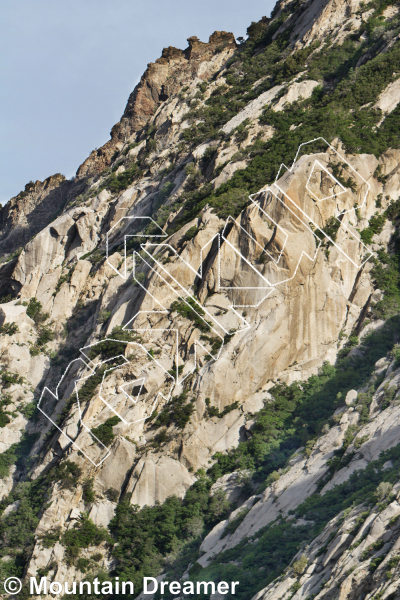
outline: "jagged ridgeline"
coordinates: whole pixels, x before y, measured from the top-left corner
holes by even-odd
[[[21,597],[29,596],[28,578],[60,582],[133,581],[136,599],[145,576],[170,581],[211,582],[208,591],[193,597],[277,600],[395,600],[400,598],[400,240],[400,7],[398,2],[280,1],[271,15],[249,25],[245,41],[225,32],[214,32],[206,44],[191,36],[187,50],[169,47],[150,65],[129,98],[124,114],[104,146],[92,152],[71,181],[59,174],[26,185],[24,190],[0,209],[0,576],[24,579]],[[235,594],[211,592],[222,581],[240,581]],[[155,600],[174,597],[167,585],[155,594]]]

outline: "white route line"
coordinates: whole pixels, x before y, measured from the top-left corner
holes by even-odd
[[[297,160],[301,148],[316,141],[322,140],[349,168],[353,172],[355,176],[360,178],[367,187],[362,202],[357,208],[362,208],[366,203],[368,194],[370,190],[370,185],[339,152],[322,137],[319,137],[304,143],[300,144],[292,165],[289,169],[284,163],[281,164],[273,185],[287,198],[292,202],[292,200],[277,184],[282,168],[293,174],[293,170]],[[354,236],[368,253],[367,258],[359,265],[353,261],[351,257],[345,253],[343,249],[339,247],[333,239],[326,234],[324,230],[320,227],[296,204],[296,208],[302,212],[319,231],[321,231],[350,262],[359,269],[370,259],[373,255],[362,241],[360,236],[353,232],[341,222],[341,226],[352,236]],[[335,218],[351,213],[355,214],[356,206],[346,211],[341,212]],[[337,181],[335,177],[328,172],[329,176]]]
[[[347,191],[339,181],[317,160],[315,160],[308,179],[306,184],[306,188],[311,195],[318,201],[324,201],[328,199],[334,198],[344,193]],[[310,180],[314,172],[315,165],[318,165],[330,178],[334,180],[337,185],[342,189],[342,191],[323,198],[318,198],[312,191],[309,187]]]
[[[143,216],[126,216],[118,220],[106,234],[106,262],[117,274],[125,279],[127,278],[126,251],[126,239],[129,237],[147,237],[151,238],[158,237],[168,237],[166,233],[162,229],[151,217]],[[160,231],[160,234],[145,234],[141,233],[124,235],[124,254],[125,258],[124,263],[124,277],[119,272],[109,261],[109,241],[110,235],[117,227],[122,221],[127,220],[138,220],[138,219],[151,221]]]
[[[96,374],[96,370],[108,362],[114,361],[115,359],[120,358],[124,361],[122,364],[113,366],[104,372],[98,396],[107,407],[127,425],[131,425],[138,422],[144,421],[149,417],[145,417],[129,422],[119,413],[101,396],[102,388],[106,374],[111,371],[126,365],[130,362],[124,355],[117,355],[104,361],[95,363],[85,354],[84,350],[91,348],[106,341],[112,341],[140,347],[164,372],[164,373],[172,382],[168,396],[164,396],[161,392],[157,393],[150,408],[149,416],[151,415],[158,400],[161,398],[166,402],[170,400],[172,391],[175,385],[175,379],[146,349],[143,345],[138,342],[133,342],[117,340],[110,338],[104,339],[79,349],[81,353],[87,362],[81,358],[75,359],[68,364],[58,384],[54,393],[46,386],[42,392],[37,406],[41,413],[66,437],[68,441],[90,461],[95,467],[99,467],[110,454],[110,449],[106,447],[83,421],[84,416],[79,397],[79,391],[77,384],[88,379]],[[91,372],[79,378],[74,381],[74,390],[76,397],[79,416],[79,423],[78,427],[82,427],[107,453],[100,461],[95,462],[75,440],[79,438],[79,432],[74,441],[40,406],[46,391],[58,402],[60,399],[58,390],[72,364],[81,363],[83,368],[88,368]],[[139,331],[156,331],[154,330],[136,330]],[[123,390],[126,395],[128,394]]]
[[[147,260],[134,251],[132,255],[133,264],[132,279],[162,310],[140,310],[123,326],[124,330],[133,332],[171,334],[175,334],[175,377],[168,372],[141,343],[133,341],[124,341],[107,338],[79,349],[83,356],[70,362],[56,387],[55,394],[45,386],[38,402],[38,410],[96,467],[100,466],[111,452],[92,432],[84,422],[77,384],[92,377],[98,368],[119,357],[125,362],[105,370],[98,395],[102,402],[127,425],[147,420],[148,416],[131,422],[126,419],[103,398],[103,384],[108,373],[130,362],[125,356],[121,355],[96,363],[84,352],[106,341],[113,341],[139,347],[157,364],[172,381],[167,397],[158,391],[150,408],[151,415],[158,399],[162,398],[167,404],[171,398],[174,387],[181,385],[197,366],[197,345],[215,361],[219,359],[224,343],[224,337],[216,328],[223,331],[225,335],[231,334],[222,325],[164,266],[155,256],[166,250],[173,253],[198,279],[203,279],[203,259],[206,247],[217,240],[217,250],[218,290],[265,290],[266,294],[257,303],[240,305],[232,304],[227,307],[243,322],[243,327],[235,333],[247,330],[252,326],[236,309],[243,308],[256,308],[280,285],[292,280],[296,275],[303,257],[314,263],[323,240],[316,235],[316,229],[324,236],[355,266],[360,269],[372,255],[359,236],[338,219],[351,212],[355,212],[356,207],[341,212],[334,217],[340,222],[340,226],[360,243],[369,254],[360,266],[277,184],[283,169],[292,174],[302,148],[316,141],[323,141],[336,155],[367,187],[360,208],[364,206],[371,186],[338,151],[321,136],[299,145],[291,168],[281,163],[274,184],[249,196],[251,202],[285,237],[277,259],[254,238],[232,215],[228,217],[221,234],[216,234],[200,249],[198,270],[192,266],[169,244],[140,244],[141,251],[145,253]],[[135,328],[129,327],[139,315],[166,314],[170,312],[136,277],[137,257],[149,269],[148,273],[158,278],[206,324],[210,326],[213,333],[218,336],[222,343],[215,356],[196,339],[194,343],[194,367],[180,379],[179,368],[179,331],[175,328]],[[316,248],[313,256],[302,250],[292,276],[275,283],[270,282],[229,240],[225,229],[232,223],[239,229],[239,236],[245,234],[278,267],[290,236],[261,206],[254,198],[262,194],[270,194],[288,210],[315,238]],[[86,430],[107,453],[97,464],[46,413],[41,406],[43,396],[47,391],[58,403],[59,399],[59,388],[73,364],[80,362],[83,368],[90,369],[90,373],[74,381],[74,388],[77,399],[80,426]],[[121,279],[128,279],[127,262],[127,238],[131,237],[164,238],[169,236],[150,216],[126,216],[118,220],[106,234],[106,262]],[[266,285],[255,287],[221,285],[221,239],[249,266]],[[319,202],[336,197],[348,191],[337,179],[319,160],[315,159],[305,187],[308,192]],[[128,221],[132,223],[137,219],[150,222],[158,228],[160,234],[145,234],[141,232],[124,235],[124,265],[122,273],[109,262],[109,239],[123,221]],[[317,164],[342,191],[323,198],[318,198],[308,186]],[[146,377],[139,377],[117,387],[136,406],[146,380]],[[141,382],[139,392],[134,399],[123,387]],[[295,206],[297,212],[302,214],[306,222],[289,205]],[[149,250],[152,246],[156,249],[152,255]],[[271,189],[273,185],[278,190],[278,194]],[[207,321],[206,317],[212,320],[212,325]],[[178,289],[170,284],[171,279]],[[150,262],[156,263],[154,268]],[[170,281],[165,280],[167,275]],[[200,314],[200,310],[206,314]]]
[[[205,325],[210,326],[212,331],[223,341],[216,358],[203,346],[199,340],[195,340],[194,344],[195,358],[195,365],[192,370],[192,371],[186,374],[185,377],[179,380],[178,360],[175,362],[177,370],[176,384],[178,385],[182,383],[190,373],[193,372],[196,367],[197,361],[197,345],[208,355],[217,360],[219,357],[223,344],[224,337],[211,325],[207,321],[193,306],[188,300],[189,298],[196,306],[200,306],[199,302],[167,271],[164,269],[162,264],[157,262],[147,251],[145,252],[154,260],[164,273],[166,273],[178,286],[186,296],[179,295],[176,289],[171,286],[159,271],[157,271],[141,257],[141,259],[157,277],[159,277],[164,283],[177,297],[177,299],[183,302],[202,320]],[[216,322],[226,335],[230,334],[203,306],[201,308],[209,318]],[[162,311],[140,311],[136,314],[144,313],[149,314]],[[147,292],[146,288],[134,277],[135,281]],[[128,322],[130,323],[138,316],[136,315]],[[134,256],[134,261],[137,254],[135,251]],[[187,262],[182,259],[183,262],[189,266]],[[149,293],[150,297],[154,299],[154,297]],[[177,357],[178,355],[178,344],[177,346]],[[193,268],[192,269],[196,274],[197,272]]]

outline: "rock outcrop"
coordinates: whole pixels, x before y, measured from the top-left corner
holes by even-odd
[[[111,129],[111,140],[99,149],[92,152],[86,161],[78,168],[77,177],[83,177],[89,174],[98,173],[110,165],[113,154],[135,133],[141,130],[147,125],[159,106],[197,78],[203,81],[209,81],[214,74],[236,49],[236,42],[232,33],[216,31],[210,37],[208,43],[203,43],[195,36],[188,38],[189,46],[185,51],[172,47],[164,48],[161,57],[149,65],[135,89],[129,97],[124,113],[120,121]]]
[[[12,199],[4,206],[0,208],[0,252],[2,256],[9,254],[22,247],[48,223],[52,221],[59,212],[63,209],[72,183],[67,181],[63,175],[57,174],[42,181],[30,182],[25,186],[25,190]]]

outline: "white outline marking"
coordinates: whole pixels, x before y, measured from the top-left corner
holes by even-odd
[[[95,364],[85,353],[86,349],[108,340],[140,347],[165,373],[173,381],[168,396],[157,393],[151,406],[151,414],[159,397],[169,403],[173,389],[183,383],[197,365],[197,345],[215,361],[219,359],[224,343],[224,336],[215,330],[216,325],[226,335],[230,334],[206,308],[173,276],[155,256],[159,252],[149,253],[151,247],[171,252],[190,269],[196,278],[203,279],[203,250],[217,239],[218,290],[266,290],[266,295],[255,304],[237,305],[233,304],[228,306],[243,323],[243,327],[234,333],[244,331],[252,326],[238,313],[237,308],[257,308],[280,285],[292,280],[295,276],[304,256],[314,263],[323,240],[315,234],[316,229],[325,237],[359,270],[372,255],[359,236],[340,220],[344,215],[356,210],[356,206],[333,217],[340,221],[340,226],[360,243],[368,255],[360,266],[308,215],[284,191],[277,183],[283,169],[292,175],[302,148],[314,142],[322,140],[347,167],[367,186],[360,209],[365,205],[370,188],[369,184],[338,151],[321,136],[299,145],[291,167],[281,164],[273,184],[249,196],[250,201],[285,237],[280,253],[277,258],[259,244],[255,238],[240,224],[239,220],[229,216],[221,233],[215,235],[200,249],[198,270],[186,261],[170,244],[141,244],[141,251],[146,254],[147,261],[135,251],[132,256],[133,261],[132,278],[151,298],[162,310],[139,311],[123,326],[124,330],[135,332],[151,332],[174,333],[176,337],[174,362],[176,370],[176,377],[171,376],[140,342],[123,342],[109,338],[91,344],[80,349],[82,357],[74,360],[69,363],[58,384],[54,395],[46,386],[43,390],[37,405],[42,414],[77,448],[96,466],[100,466],[110,454],[110,450],[104,446],[84,423],[77,386],[78,382],[93,376],[98,368],[118,356]],[[130,324],[141,314],[168,314],[169,310],[136,279],[136,257],[139,257],[153,275],[160,278],[180,300],[190,307],[203,322],[207,323],[205,316],[212,320],[211,331],[219,337],[222,343],[215,357],[198,340],[194,341],[194,368],[179,380],[179,330],[174,328],[159,329],[129,328]],[[252,242],[278,266],[289,238],[289,234],[265,212],[255,197],[262,193],[270,194],[278,201],[314,236],[316,243],[315,256],[310,256],[305,250],[301,252],[292,276],[273,284],[231,243],[225,231],[230,222],[239,229],[239,236],[243,231]],[[59,388],[71,366],[79,361],[91,373],[74,381],[74,387],[77,398],[80,426],[87,430],[108,453],[97,465],[40,407],[45,391],[49,392],[55,400],[59,401]],[[126,238],[133,237],[164,238],[168,236],[152,218],[147,216],[125,216],[118,220],[106,234],[106,262],[121,279],[128,280]],[[221,238],[257,275],[267,285],[257,287],[235,286],[221,286]],[[160,234],[146,234],[140,233],[124,235],[124,247],[123,270],[121,274],[109,261],[109,241],[111,235],[124,220],[133,222],[138,219],[148,220],[160,230]],[[309,194],[319,202],[336,197],[348,191],[316,158],[305,187]],[[321,199],[316,196],[308,186],[317,164],[343,191]],[[144,376],[120,385],[119,388],[136,406],[145,382]],[[105,370],[98,395],[103,403],[126,424],[131,424],[141,421],[145,421],[148,417],[129,423],[101,396],[106,373],[124,365],[118,365]],[[142,382],[135,400],[123,388],[137,382]],[[306,222],[289,206],[288,202],[296,207],[296,211],[302,214]],[[164,277],[168,277],[178,287],[178,291]],[[195,310],[193,303],[199,307],[204,316]],[[125,365],[130,362],[123,356],[119,355],[125,361]],[[278,194],[271,190],[273,186],[278,190]],[[150,261],[155,263],[154,268]],[[313,225],[314,231],[309,225]]]

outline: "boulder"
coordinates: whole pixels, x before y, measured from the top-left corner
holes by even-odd
[[[16,323],[19,327],[25,323],[33,327],[35,322],[26,314],[27,307],[21,304],[5,303],[7,304],[0,304],[0,327],[5,324],[10,323]]]
[[[345,400],[346,404],[349,406],[353,405],[357,400],[358,394],[359,393],[355,390],[350,390],[347,394]]]

